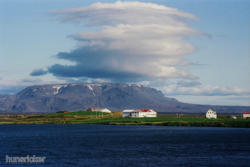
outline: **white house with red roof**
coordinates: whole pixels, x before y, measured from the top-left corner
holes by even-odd
[[[246,119],[250,119],[250,112],[244,112],[243,114],[243,118]]]
[[[123,110],[123,117],[126,118],[126,117],[129,118],[135,118],[150,117],[157,117],[157,112],[155,110],[151,109],[140,109],[136,110]]]

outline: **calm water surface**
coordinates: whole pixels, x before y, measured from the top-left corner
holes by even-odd
[[[100,125],[0,125],[0,167],[5,166],[27,166],[74,167],[83,166],[120,167],[132,167],[177,166],[190,167],[196,166],[198,167],[209,166],[227,167],[234,166],[238,167],[243,166],[250,166],[250,129],[238,128],[217,128],[195,127],[175,127],[153,126],[122,126]],[[44,164],[5,164],[5,155],[12,156],[19,156],[24,157],[28,155],[46,156],[47,158]]]

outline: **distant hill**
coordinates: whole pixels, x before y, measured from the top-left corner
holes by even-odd
[[[214,108],[217,112],[226,113],[241,113],[245,111],[250,111],[250,107],[234,106],[214,106],[190,104],[180,102],[173,98],[169,98],[163,95],[163,93],[153,88],[135,84],[113,83],[89,84],[91,83],[78,83],[76,84],[60,84],[50,85],[30,86],[15,95],[0,95],[0,111],[3,111],[19,113],[42,113],[55,112],[61,110],[70,110],[68,111],[84,110],[90,107],[108,108],[115,111],[126,109],[151,108],[155,109],[159,112],[172,112],[195,113],[205,113],[210,107]]]

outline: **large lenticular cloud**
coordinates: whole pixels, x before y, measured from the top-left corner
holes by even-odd
[[[133,2],[119,2],[112,3],[96,3],[86,7],[51,12],[62,22],[73,23],[78,23],[83,26],[88,27],[93,27],[96,31],[82,32],[70,36],[78,42],[80,47],[68,52],[62,52],[57,54],[57,58],[72,61],[75,65],[66,65],[56,64],[49,67],[47,72],[59,77],[83,77],[95,79],[104,79],[120,81],[125,80],[133,81],[170,78],[177,78],[190,79],[197,78],[185,70],[189,63],[186,60],[186,55],[191,53],[196,49],[189,43],[188,38],[192,36],[201,34],[200,32],[188,27],[187,20],[196,19],[194,15],[168,7],[151,3]]]

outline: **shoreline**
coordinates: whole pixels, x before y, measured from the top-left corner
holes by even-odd
[[[61,125],[70,124],[75,125],[79,124],[88,125],[134,125],[159,126],[168,126],[187,127],[222,127],[241,128],[250,128],[250,120],[229,121],[227,122],[221,120],[215,121],[171,121],[151,122],[144,122],[142,121],[140,122],[132,120],[128,122],[110,121],[105,121],[105,119],[101,121],[90,122],[86,121],[80,122],[72,120],[63,122],[62,120],[61,122],[55,121],[50,121],[46,122],[42,121],[33,121],[27,122],[17,121],[19,122],[14,121],[10,121],[0,122],[0,125],[42,125],[40,124],[49,125],[55,124],[57,125]]]
[[[223,127],[246,128],[250,128],[250,119],[244,119],[240,118],[236,119],[233,119],[227,116],[221,116],[217,119],[209,119],[203,118],[205,117],[201,115],[189,116],[185,116],[178,118],[172,115],[164,116],[161,115],[157,117],[153,118],[146,118],[148,117],[140,118],[122,118],[121,113],[105,114],[93,112],[81,111],[75,111],[77,112],[61,113],[56,113],[36,115],[0,115],[0,125],[21,124],[91,124],[114,125],[138,125],[161,126],[173,126],[196,127]]]

